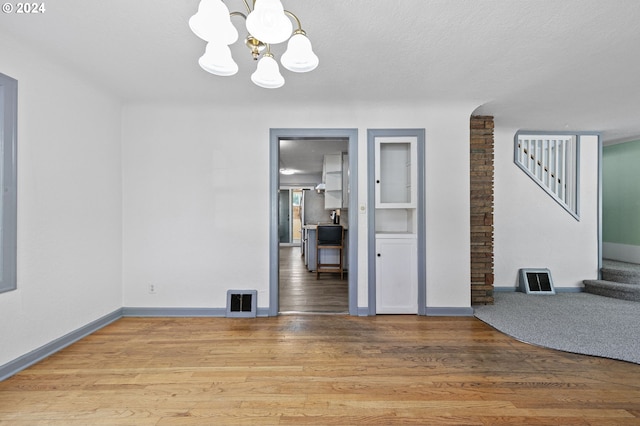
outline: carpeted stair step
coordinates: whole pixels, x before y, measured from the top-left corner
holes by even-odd
[[[603,280],[584,280],[583,283],[585,287],[585,292],[598,295],[620,299],[640,302],[640,284],[626,283]]]
[[[634,270],[614,269],[603,267],[601,269],[602,275],[602,279],[608,281],[625,283],[632,284],[640,284],[640,273]]]
[[[640,284],[640,265],[632,263],[623,262],[608,260],[604,259],[601,271],[602,280],[631,284]]]

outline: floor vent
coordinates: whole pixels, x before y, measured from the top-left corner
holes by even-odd
[[[549,269],[544,268],[542,269],[519,269],[519,291],[529,294],[555,294],[553,283],[550,271]]]
[[[257,290],[228,290],[227,295],[226,317],[239,318],[255,318],[257,315]]]

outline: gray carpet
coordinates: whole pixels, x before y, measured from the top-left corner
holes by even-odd
[[[519,340],[532,344],[569,352],[603,357],[627,361],[640,364],[640,302],[622,300],[585,293],[562,293],[554,295],[529,295],[518,292],[495,292],[495,305],[475,307],[475,316],[498,330]]]

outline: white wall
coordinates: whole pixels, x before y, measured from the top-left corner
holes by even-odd
[[[264,108],[253,111],[248,106],[219,108],[214,106],[131,105],[125,108],[123,115],[123,196],[124,258],[123,263],[124,307],[225,307],[227,289],[257,288],[259,308],[268,306],[269,240],[269,128],[358,128],[359,204],[366,204],[366,128],[426,128],[427,303],[429,307],[470,307],[469,274],[469,116],[475,105],[340,105],[333,105],[318,105]],[[367,307],[367,231],[366,214],[359,214],[358,307]],[[150,283],[156,287],[155,295],[148,292]]]
[[[121,107],[117,101],[85,80],[16,41],[3,37],[0,41],[2,64],[0,71],[18,80],[18,241],[17,290],[0,294],[0,366],[87,324],[121,307],[121,174],[120,157]]]
[[[555,287],[581,287],[583,279],[596,279],[598,270],[598,237],[597,233],[598,219],[597,189],[598,145],[596,136],[581,136],[580,177],[580,221],[577,221],[544,192],[541,188],[515,165],[513,160],[514,138],[517,129],[495,128],[495,223],[494,245],[495,287],[517,287],[518,268],[550,268]],[[498,117],[495,124],[500,125]]]

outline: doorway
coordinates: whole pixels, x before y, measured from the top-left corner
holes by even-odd
[[[348,138],[328,138],[280,139],[279,144],[279,171],[280,181],[279,204],[279,236],[280,242],[279,257],[279,313],[348,314],[348,281],[343,274],[329,273],[316,274],[321,257],[325,263],[330,256],[333,264],[339,260],[335,250],[315,250],[318,225],[338,226],[348,233],[348,218],[344,217],[338,222],[337,215],[348,212],[348,182],[341,178],[348,176]],[[347,259],[343,255],[343,263],[348,264]]]
[[[281,187],[279,194],[279,221],[278,225],[279,233],[279,242],[281,246],[299,246],[302,242],[303,206],[303,192],[306,188],[297,188]]]
[[[357,316],[357,129],[270,129],[270,277],[269,316],[275,316],[286,311],[313,313],[348,313]],[[343,305],[332,312],[316,303],[326,293],[322,287],[325,277],[316,280],[316,274],[309,271],[309,265],[305,263],[305,236],[304,227],[313,223],[330,222],[335,209],[321,209],[319,218],[310,218],[305,205],[310,206],[311,202],[305,203],[305,199],[309,199],[322,194],[322,171],[314,178],[301,173],[289,175],[280,174],[283,169],[304,171],[304,166],[296,168],[296,164],[287,164],[288,158],[284,153],[283,146],[295,145],[299,149],[308,150],[308,154],[322,157],[327,150],[336,151],[332,146],[339,141],[346,149],[345,164],[348,170],[344,177],[349,195],[339,213],[348,226],[347,245],[344,256],[350,266],[345,280],[341,282],[345,292]],[[282,273],[299,278],[299,291],[306,292],[309,297],[302,305],[297,306],[289,304],[282,310],[280,297]],[[294,228],[296,215],[300,218],[301,234],[297,240]],[[288,215],[288,219],[282,220],[284,215]],[[296,205],[298,201],[298,193],[300,205]],[[289,230],[284,232],[283,226]]]

